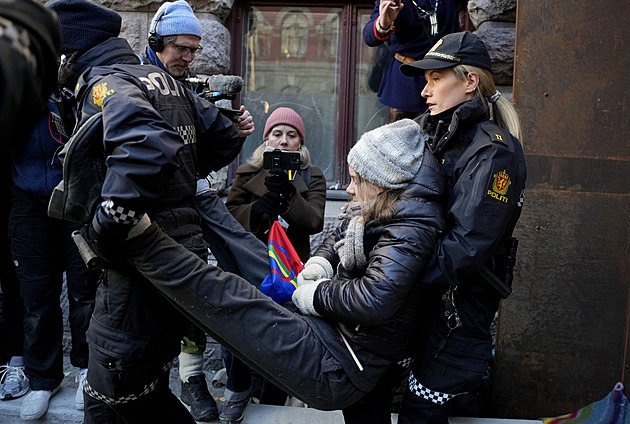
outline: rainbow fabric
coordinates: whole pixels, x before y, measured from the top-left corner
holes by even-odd
[[[556,417],[542,419],[544,424],[630,424],[630,409],[628,403],[628,399],[623,392],[623,383],[617,383],[614,388],[605,398],[584,407],[575,412]]]
[[[297,287],[297,276],[304,267],[300,259],[279,222],[275,221],[272,226],[269,234],[268,249],[271,271],[263,281],[261,285],[261,291],[278,303],[282,303],[291,299],[292,294]]]

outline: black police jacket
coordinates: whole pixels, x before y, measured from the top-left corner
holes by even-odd
[[[478,371],[485,371],[492,349],[491,326],[501,298],[495,289],[476,272],[485,265],[502,280],[505,270],[502,266],[508,243],[521,210],[526,177],[525,159],[520,142],[507,131],[490,120],[488,104],[482,99],[474,99],[461,105],[454,111],[448,130],[433,144],[433,148],[448,178],[449,196],[445,230],[421,275],[420,282],[444,287],[457,286],[455,300],[462,326],[450,332],[440,312],[430,317],[428,342],[421,344],[424,354],[434,356],[439,353],[443,360]],[[423,129],[428,127],[428,113],[417,118]]]
[[[98,65],[105,57],[120,58],[116,64],[89,68],[79,79],[76,94],[79,104],[79,125],[100,111],[103,115],[103,141],[106,158],[107,170],[101,193],[104,199],[112,200],[114,204],[139,215],[192,201],[196,188],[197,179],[230,163],[238,154],[244,142],[233,123],[221,114],[213,104],[201,98],[176,81],[166,72],[152,65],[141,65],[126,41],[119,38],[111,38],[81,56],[82,63]]]

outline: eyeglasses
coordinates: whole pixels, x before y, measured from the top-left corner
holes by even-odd
[[[203,48],[202,46],[196,47],[190,47],[171,43],[175,48],[178,55],[180,56],[184,56],[188,54],[189,53],[193,56],[195,56],[198,52],[202,50]]]

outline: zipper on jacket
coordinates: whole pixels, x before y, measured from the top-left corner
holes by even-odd
[[[480,160],[470,173],[469,175],[469,179],[472,179],[476,171],[480,166],[486,160],[486,156],[484,155],[483,155]]]

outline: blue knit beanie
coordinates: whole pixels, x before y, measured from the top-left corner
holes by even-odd
[[[178,0],[174,2],[165,2],[157,11],[152,20],[149,32],[149,37],[153,31],[162,36],[188,34],[202,37],[202,29],[199,21],[195,15],[190,5],[184,0]]]
[[[67,52],[77,50],[86,51],[112,37],[118,37],[121,29],[122,18],[118,13],[92,1],[86,0],[52,0],[45,4],[46,7],[56,12],[60,20],[63,36],[62,51]]]

